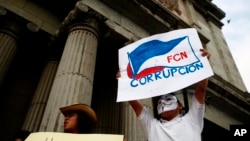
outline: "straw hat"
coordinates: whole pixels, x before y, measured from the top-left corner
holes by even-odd
[[[74,104],[72,105],[60,108],[60,110],[65,117],[66,112],[67,113],[73,111],[80,111],[85,112],[96,124],[97,120],[96,113],[94,111],[91,107],[85,104]]]

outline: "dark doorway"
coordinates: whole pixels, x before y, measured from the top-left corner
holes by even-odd
[[[209,141],[220,140],[224,140],[229,137],[230,137],[230,131],[223,128],[210,121],[206,119],[204,119],[204,126],[202,134],[202,141]]]

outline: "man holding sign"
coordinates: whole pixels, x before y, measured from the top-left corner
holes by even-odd
[[[139,100],[134,100],[128,101],[135,113],[143,129],[148,141],[185,141],[183,140],[192,141],[201,141],[201,133],[203,129],[203,122],[205,107],[205,94],[208,82],[208,78],[196,83],[196,87],[194,95],[192,99],[191,107],[190,107],[188,112],[184,115],[181,114],[183,106],[180,102],[175,95],[170,94],[162,95],[158,101],[158,105],[157,107],[158,113],[160,117],[160,120],[154,118],[145,106],[141,104]],[[210,53],[205,50],[201,49],[202,56],[210,57]],[[119,78],[120,76],[120,72],[118,72],[116,77]]]
[[[128,101],[135,113],[143,129],[148,141],[201,141],[201,133],[203,129],[205,105],[205,94],[209,77],[213,75],[213,73],[208,61],[210,54],[207,50],[203,49],[196,30],[194,29],[184,29],[156,35],[140,40],[119,50],[119,70],[116,77],[119,78],[118,85],[118,96],[117,101]],[[182,111],[183,105],[172,92],[179,90],[193,84],[196,83],[196,87],[189,110],[184,116],[181,111]],[[155,96],[161,96],[158,102],[157,108],[160,119],[156,119],[138,99],[149,98]]]

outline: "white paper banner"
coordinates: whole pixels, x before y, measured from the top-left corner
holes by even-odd
[[[124,136],[123,135],[109,134],[74,134],[68,133],[50,132],[36,132],[38,133],[33,133],[29,135],[27,139],[24,140],[27,141],[123,141]]]
[[[207,57],[202,57],[200,49],[203,48],[197,32],[193,27],[188,29],[182,29],[160,34],[155,35],[141,39],[120,49],[119,50],[119,67],[121,74],[121,76],[118,81],[118,89],[117,102],[148,98],[161,95],[179,90],[211,76],[214,74],[209,63]]]

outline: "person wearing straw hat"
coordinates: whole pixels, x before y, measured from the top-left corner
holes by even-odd
[[[97,122],[97,118],[96,114],[93,109],[89,106],[85,104],[74,104],[69,106],[60,108],[61,113],[63,114],[65,118],[64,121],[64,132],[67,133],[77,133],[75,134],[84,133],[93,133],[93,129],[95,128]],[[129,141],[125,137],[123,141]]]
[[[96,125],[97,121],[97,119],[95,111],[89,106],[85,104],[81,104],[75,104],[68,106],[60,108],[61,113],[64,115],[64,132],[67,133],[92,133]]]

